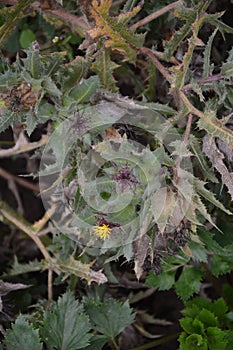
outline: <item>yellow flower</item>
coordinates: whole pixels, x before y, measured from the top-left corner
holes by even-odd
[[[111,230],[110,226],[106,224],[102,224],[102,225],[95,226],[94,229],[94,234],[98,237],[99,237],[104,240],[109,236]]]

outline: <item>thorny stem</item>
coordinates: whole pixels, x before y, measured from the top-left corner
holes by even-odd
[[[182,1],[180,0],[166,6],[159,10],[151,14],[134,24],[129,28],[132,30],[134,30],[150,22],[164,14],[172,10],[182,4]]]
[[[189,138],[191,129],[192,121],[193,117],[191,113],[188,115],[188,119],[186,128],[184,136],[183,145],[185,145],[186,147]]]
[[[159,61],[155,56],[155,55],[153,52],[153,50],[146,48],[143,47],[140,51],[143,55],[144,54],[149,57],[151,61],[165,78],[171,85],[172,83],[172,78],[168,71],[167,70]],[[178,93],[180,97],[183,102],[188,108],[190,113],[191,113],[201,118],[205,119],[205,114],[192,105],[192,104],[182,90],[181,89]]]
[[[155,52],[154,54],[153,50],[144,47],[140,49],[140,53],[144,54],[148,57],[149,57],[151,61],[165,78],[170,84],[172,83],[172,79],[170,74],[167,69],[163,66],[155,56]]]

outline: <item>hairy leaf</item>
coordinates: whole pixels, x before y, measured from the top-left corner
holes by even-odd
[[[119,66],[111,60],[110,53],[110,49],[105,49],[103,52],[99,52],[99,53],[96,59],[92,65],[92,69],[97,73],[100,79],[101,83],[104,88],[115,92],[117,91],[115,77],[114,79],[113,73],[115,69]]]
[[[49,310],[45,311],[43,325],[41,328],[41,332],[43,339],[46,343],[49,349],[64,350],[74,350],[81,349],[88,346],[91,337],[91,333],[88,333],[91,327],[89,321],[88,316],[84,314],[82,308],[70,292],[66,292],[63,296],[58,299],[57,303],[52,304]]]
[[[197,138],[194,137],[194,135],[190,135],[189,142],[192,152],[195,157],[195,161],[196,161],[199,167],[200,167],[205,180],[207,179],[214,183],[218,183],[218,180],[213,171],[208,164],[206,158],[203,154],[200,144]]]
[[[11,276],[15,276],[17,275],[35,271],[39,271],[43,268],[42,267],[43,264],[41,260],[40,262],[36,259],[32,261],[29,261],[29,263],[19,263],[17,258],[15,255],[14,260],[12,267],[8,273]]]
[[[99,87],[99,78],[96,76],[95,76],[90,77],[90,78],[82,80],[76,87],[71,90],[70,95],[73,98],[77,101],[77,104],[82,104],[90,101],[91,97],[95,94]]]
[[[42,350],[42,345],[40,342],[39,333],[38,335],[38,330],[33,329],[33,328],[25,319],[22,315],[20,315],[12,326],[12,328],[7,330],[6,333],[5,341],[7,348],[7,350],[26,350],[30,349],[37,350]]]
[[[233,132],[229,129],[225,127],[225,121],[216,118],[216,113],[213,111],[211,111],[210,110],[205,112],[205,118],[200,118],[198,122],[198,127],[205,130],[213,137],[217,137],[231,145],[233,144]]]
[[[129,325],[134,321],[135,315],[130,308],[128,302],[126,302],[123,304],[115,300],[111,299],[102,302],[91,299],[86,299],[85,304],[85,309],[90,318],[91,323],[93,328],[104,335],[109,339],[113,339],[124,330],[125,327]]]
[[[136,6],[132,11],[120,14],[118,17],[111,17],[109,13],[112,4],[112,0],[101,0],[99,5],[97,0],[92,0],[92,6],[90,10],[92,16],[96,22],[96,27],[89,31],[90,35],[94,38],[100,38],[107,37],[105,44],[106,47],[121,52],[130,62],[134,63],[136,58],[137,52],[135,48],[139,49],[142,45],[144,40],[144,35],[138,34],[134,34],[133,30],[128,29],[127,24],[131,18],[135,16],[139,12],[141,8],[140,6]]]

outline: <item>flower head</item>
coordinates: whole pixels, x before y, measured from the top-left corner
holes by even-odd
[[[121,191],[122,192],[126,190],[131,190],[134,192],[135,192],[136,186],[141,184],[136,178],[134,174],[133,173],[133,169],[130,168],[128,163],[127,161],[124,167],[123,165],[120,169],[115,163],[113,163],[116,173],[112,178],[115,180]]]
[[[104,223],[100,225],[94,227],[94,234],[98,237],[104,240],[109,236],[111,229],[109,225]]]
[[[94,234],[98,237],[99,237],[104,240],[108,237],[111,232],[112,228],[119,227],[120,227],[120,224],[107,221],[103,216],[96,222],[99,224],[94,227]]]

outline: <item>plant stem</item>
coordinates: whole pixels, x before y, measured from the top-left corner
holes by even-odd
[[[182,4],[182,1],[180,0],[166,6],[159,10],[154,12],[131,26],[130,29],[133,30],[137,29],[137,28],[142,26],[150,22],[164,14],[168,12]]]
[[[115,349],[115,350],[119,350],[119,347],[116,342],[115,339],[112,339],[112,343]]]

